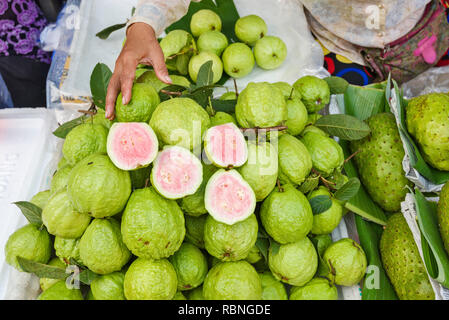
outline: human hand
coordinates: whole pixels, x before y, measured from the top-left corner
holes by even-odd
[[[114,72],[110,80],[107,90],[105,113],[106,118],[113,120],[115,116],[115,105],[118,94],[122,91],[122,103],[126,105],[131,99],[133,82],[135,78],[135,72],[138,64],[152,65],[157,77],[163,82],[168,84],[172,83],[166,66],[163,52],[157,40],[153,28],[147,24],[143,23],[134,23],[127,29],[127,38],[124,46],[116,62]]]

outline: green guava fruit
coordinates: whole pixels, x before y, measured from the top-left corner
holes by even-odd
[[[106,144],[108,131],[104,126],[90,123],[83,123],[72,129],[67,135],[63,144],[62,153],[69,164],[73,166],[88,156],[95,154],[106,154]]]
[[[343,208],[342,204],[332,197],[330,193],[326,187],[321,186],[316,190],[312,191],[308,196],[309,200],[317,196],[329,196],[332,202],[332,206],[327,210],[319,214],[313,215],[313,225],[311,231],[312,234],[319,235],[323,235],[331,233],[339,224],[342,218],[343,214]]]
[[[77,238],[81,237],[91,221],[91,217],[86,213],[80,213],[74,209],[72,205],[66,190],[63,189],[52,196],[42,212],[42,220],[47,229],[50,234],[64,238]]]
[[[198,217],[188,216],[190,215],[185,215],[185,226],[186,228],[185,241],[189,242],[193,244],[199,248],[203,249],[205,248],[204,241],[204,226],[208,215],[202,215]]]
[[[207,31],[201,34],[198,39],[197,42],[198,51],[201,52],[205,51],[206,52],[210,52],[215,54],[220,57],[225,48],[228,46],[228,39],[224,34],[219,31],[214,30],[212,31]]]
[[[89,289],[85,298],[85,300],[95,300],[95,298],[92,293],[92,290]]]
[[[247,16],[242,17],[237,20],[234,27],[235,33],[239,40],[249,45],[254,46],[256,41],[264,37],[267,33],[267,26],[264,20],[260,17],[256,15],[252,14]]]
[[[211,122],[211,127],[229,123],[233,123],[233,124],[237,125],[237,122],[235,118],[231,115],[227,113],[223,112],[216,112],[215,115],[210,118]]]
[[[212,10],[206,9],[202,9],[193,14],[190,23],[190,29],[192,33],[195,37],[199,37],[204,33],[208,31],[221,31],[222,26],[222,22],[220,16]]]
[[[440,198],[438,204],[437,212],[438,216],[438,221],[440,233],[446,250],[449,254],[449,181],[443,187],[440,193]]]
[[[108,274],[116,271],[120,271],[124,265],[128,262],[131,257],[131,253],[124,244],[120,230],[120,223],[112,218],[107,219],[94,219],[88,227],[79,242],[79,249],[80,257],[84,264],[86,266],[92,271],[99,274]]]
[[[210,119],[208,113],[197,103],[193,100],[188,98],[174,98],[163,102],[157,107],[150,121],[150,125],[153,129],[158,137],[161,144],[174,145],[178,145],[191,150],[201,145],[202,139],[204,133],[210,125]]]
[[[344,154],[342,149],[340,145],[333,139],[329,137],[325,137],[321,135],[314,132],[309,132],[303,136],[301,140],[309,152],[312,159],[313,167],[322,174],[326,176],[330,175],[334,170],[342,167],[344,163]]]
[[[314,125],[318,119],[319,119],[323,116],[322,115],[316,112],[314,113],[310,113],[308,114],[308,118],[307,125]]]
[[[64,167],[65,166],[70,165],[66,159],[65,160],[64,156],[62,156],[59,161],[57,165],[57,169],[60,169]]]
[[[92,281],[90,286],[92,295],[95,300],[126,300],[124,293],[124,279],[125,275],[123,271],[115,272],[97,277]]]
[[[271,84],[276,87],[281,91],[284,96],[285,99],[301,99],[301,96],[299,92],[288,83],[287,82],[279,81]]]
[[[286,102],[283,95],[279,89],[266,82],[255,83],[251,82],[239,95],[235,109],[237,120],[241,127],[245,128],[260,127],[260,128],[277,126],[287,120],[287,109]]]
[[[290,183],[294,185],[298,185],[304,182],[306,178],[309,174],[312,168],[312,158],[305,145],[298,139],[288,134],[284,134],[280,136],[278,143],[279,167],[279,178],[282,184]]]
[[[237,99],[237,95],[236,93],[232,91],[229,91],[220,96],[219,100],[235,100]]]
[[[318,258],[317,253],[311,241],[306,236],[297,242],[279,245],[276,251],[270,245],[268,260],[269,268],[276,279],[294,286],[302,286],[312,279],[318,267]]]
[[[169,32],[160,42],[160,46],[163,52],[166,63],[167,68],[170,70],[176,71],[183,75],[188,75],[188,64],[191,57],[196,49],[196,45],[194,40],[191,34],[183,30],[178,29]]]
[[[380,240],[380,250],[382,263],[398,297],[401,300],[435,300],[435,294],[432,287],[427,273],[426,268],[407,222],[401,213],[395,213],[388,218],[387,223]]]
[[[203,168],[199,159],[187,149],[177,146],[166,146],[157,156],[154,162],[150,177],[152,185],[161,195],[168,199],[179,199],[186,196],[194,194],[199,188],[203,179],[202,174]]]
[[[119,122],[148,122],[157,105],[161,102],[158,94],[156,90],[150,84],[142,83],[134,83],[132,90],[132,97],[128,104],[124,105],[122,102],[122,93],[117,97],[115,110],[118,123]]]
[[[47,190],[36,193],[31,199],[30,202],[42,209],[45,207],[48,202],[48,201],[51,196],[51,192],[50,190]]]
[[[149,166],[130,171],[129,172],[131,180],[132,188],[133,190],[138,189],[144,188],[150,178],[151,167]]]
[[[287,56],[287,47],[285,43],[278,37],[272,36],[266,36],[256,41],[254,48],[254,55],[257,65],[263,69],[270,70],[278,68],[284,61]]]
[[[192,244],[188,243],[183,243],[177,252],[174,253],[169,259],[176,272],[178,281],[178,291],[190,290],[199,286],[202,284],[208,271],[208,265],[207,260],[202,251]]]
[[[254,192],[256,197],[256,201],[261,201],[267,197],[276,185],[278,173],[278,155],[275,147],[269,142],[263,142],[255,143],[253,140],[248,143],[248,161],[241,167],[237,169],[245,181],[250,185]]]
[[[301,98],[309,113],[313,113],[318,111],[324,108],[330,101],[330,90],[329,86],[325,80],[318,78],[314,76],[304,76],[296,81],[292,86],[297,89],[301,95]]]
[[[262,254],[256,245],[254,245],[250,250],[246,258],[244,259],[248,262],[252,264],[254,264],[262,260],[263,258]]]
[[[254,213],[246,219],[237,223],[230,225],[216,221],[210,216],[207,217],[204,228],[204,240],[206,249],[209,254],[223,261],[235,261],[245,259],[255,244],[257,239],[258,227],[258,223]]]
[[[61,281],[58,279],[44,278],[40,278],[40,286],[43,292],[49,288],[54,284],[59,281]],[[66,268],[66,264],[62,262],[58,257],[51,259],[48,263],[49,266],[57,267],[62,269],[65,270]]]
[[[79,249],[79,245],[80,239],[67,239],[56,236],[54,242],[54,247],[56,256],[60,259],[60,261],[66,264],[71,264],[71,260],[74,260],[77,264],[84,265],[81,259]]]
[[[131,192],[131,180],[128,172],[118,169],[112,162],[107,155],[92,155],[82,160],[72,169],[67,188],[69,197],[75,209],[81,213],[87,213],[96,218],[102,218],[112,216],[122,211],[126,204]]]
[[[172,299],[173,300],[187,300],[187,299],[182,292],[178,291],[177,291]]]
[[[157,260],[137,258],[130,266],[125,275],[124,284],[124,289],[126,300],[171,300],[175,295],[177,291],[177,275],[175,270],[171,263],[166,259]]]
[[[92,119],[92,123],[94,124],[98,124],[104,126],[108,131],[112,125],[115,121],[116,120],[110,120],[105,117],[105,110],[101,109],[102,108],[97,108],[95,115],[93,115]]]
[[[207,184],[205,192],[205,207],[208,212],[216,221],[231,225],[240,221],[246,220],[250,215],[254,213],[256,204],[256,200],[254,192],[250,186],[235,169],[227,171],[220,169],[212,175]]]
[[[204,296],[203,295],[203,288],[204,287],[200,286],[196,288],[188,291],[187,292],[186,291],[188,300],[205,300]]]
[[[287,127],[287,133],[288,133],[294,136],[299,135],[304,129],[308,118],[307,109],[299,98],[287,98],[287,104],[288,116],[285,124]]]
[[[360,282],[365,274],[367,266],[367,260],[364,252],[360,245],[353,240],[348,238],[344,238],[331,244],[325,251],[323,257],[330,271],[329,272],[328,278],[333,280],[334,284],[345,286],[352,286]]]
[[[216,166],[203,164],[202,168],[203,172],[203,178],[200,186],[194,194],[183,197],[180,201],[180,205],[183,211],[188,215],[196,217],[207,213],[205,206],[204,195],[205,197],[205,191],[207,183],[212,175],[218,170]]]
[[[141,189],[135,190],[131,196],[122,217],[122,221],[121,230],[124,242],[134,255],[147,259],[159,259],[168,257],[177,251],[182,244],[185,234],[185,225],[184,216],[176,201],[165,199],[156,192],[153,187]]]
[[[146,83],[152,85],[157,92],[170,85],[163,82],[158,79],[154,70],[149,70],[144,73],[137,79],[137,83]],[[170,79],[172,80],[172,84],[175,85],[182,86],[187,88],[191,85],[190,81],[186,78],[182,76],[172,74],[171,76],[170,74]]]
[[[253,266],[245,261],[236,261],[234,262],[221,262],[210,269],[205,279],[203,286],[203,295],[206,300],[260,300],[262,296],[262,288],[259,276]]]
[[[431,93],[411,99],[406,107],[406,118],[408,130],[417,143],[426,162],[438,170],[449,171],[449,123],[448,119],[449,115],[449,95],[440,93]]]
[[[81,291],[78,289],[73,289],[67,288],[66,282],[64,280],[60,280],[44,291],[38,296],[37,300],[84,300]]]
[[[196,55],[191,58],[188,65],[188,69],[190,78],[195,82],[197,81],[198,74],[201,67],[205,62],[212,61],[212,65],[211,70],[212,68],[213,76],[212,83],[215,84],[221,79],[223,71],[223,64],[219,56],[212,52],[202,51]]]
[[[246,163],[248,156],[248,150],[246,141],[244,135],[234,123],[227,123],[220,125],[211,127],[206,132],[204,139],[204,150],[207,157],[212,163],[218,167],[224,168],[233,167],[239,167]]]
[[[114,123],[110,129],[107,139],[107,152],[109,157],[116,167],[123,170],[134,170],[139,168],[148,166],[157,156],[159,145],[157,137],[152,128],[147,123],[141,122],[134,122],[132,123]]]
[[[264,201],[260,209],[260,219],[267,233],[276,241],[282,244],[290,243],[299,241],[307,235],[311,230],[314,218],[310,204],[305,195],[298,190],[290,183],[279,188],[275,188]]]
[[[50,188],[51,194],[54,194],[61,190],[66,188],[68,183],[69,178],[72,167],[70,166],[64,166],[56,171],[52,178]]]
[[[275,278],[270,271],[266,271],[259,274],[262,286],[262,300],[288,300],[287,292],[284,284]]]
[[[255,60],[252,49],[243,43],[237,43],[239,42],[230,44],[225,50],[222,55],[223,65],[224,71],[231,77],[236,78],[240,78],[244,77],[250,73],[253,69],[255,65]]]
[[[304,128],[304,129],[300,134],[301,137],[305,136],[308,132],[312,132],[320,135],[324,137],[329,137],[329,135],[322,130],[317,127],[313,125],[309,125]]]
[[[40,230],[40,226],[32,224],[28,224],[15,231],[8,239],[5,246],[5,254],[6,262],[21,272],[22,270],[17,260],[17,256],[40,263],[46,264],[50,260],[51,254],[51,240],[46,228]]]
[[[390,113],[381,113],[373,116],[365,121],[371,129],[370,135],[360,140],[350,142],[351,152],[356,153],[354,160],[357,166],[361,181],[372,199],[386,211],[395,212],[400,211],[401,207],[400,205],[409,191],[406,187],[409,183],[403,170],[402,163],[404,156],[404,151],[399,133],[395,120],[394,115]]]
[[[290,292],[289,300],[338,300],[338,290],[328,279],[324,278],[320,278],[316,277],[318,278],[314,278],[302,287],[293,287]]]

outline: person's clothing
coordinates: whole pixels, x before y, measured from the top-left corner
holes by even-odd
[[[12,108],[13,106],[12,98],[8,89],[5,82],[4,82],[3,78],[0,73],[0,109],[7,108]]]
[[[39,48],[38,43],[39,36],[44,27],[47,25],[47,21],[39,7],[34,0],[0,0],[0,56],[19,56],[40,62],[50,64],[50,53],[44,51]]]
[[[49,68],[49,64],[18,56],[4,56],[0,58],[0,73],[10,93],[14,107],[22,108],[23,107],[46,107],[46,79]]]

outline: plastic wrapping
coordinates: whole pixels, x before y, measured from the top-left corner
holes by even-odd
[[[419,75],[415,78],[404,84],[402,86],[404,97],[408,99],[425,94],[433,92],[442,92],[446,93],[449,92],[449,65],[444,67],[438,67],[432,68],[423,73]]]

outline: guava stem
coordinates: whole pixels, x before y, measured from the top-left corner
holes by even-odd
[[[313,168],[312,167],[312,172],[318,175],[319,177],[319,178],[326,187],[326,188],[331,191],[336,189],[332,186],[330,185],[334,185],[336,184],[326,179],[317,171]]]
[[[182,92],[170,91],[162,89],[161,88],[160,92],[164,93],[164,94],[176,96],[181,96],[182,94]]]
[[[352,154],[346,159],[345,158],[344,163],[346,163],[359,153],[362,151],[360,149],[358,150]]]
[[[96,112],[88,110],[87,111],[85,110],[79,110],[77,111],[86,115],[90,115],[92,116],[96,114]]]
[[[292,98],[293,93],[294,89],[293,87],[292,87],[288,100],[291,100]]]
[[[237,84],[236,80],[237,79],[233,78],[234,85],[236,97],[240,96],[239,95]]]
[[[150,178],[148,178],[145,180],[145,184],[144,187],[147,188],[149,184],[150,180]]]
[[[278,178],[277,181],[276,181],[279,192],[284,192],[284,187],[283,189],[280,183],[280,181]]]
[[[189,49],[185,51],[181,51],[166,58],[166,60],[171,60],[177,57],[178,56],[183,55],[189,52],[193,52],[194,50],[193,48],[189,48]]]

